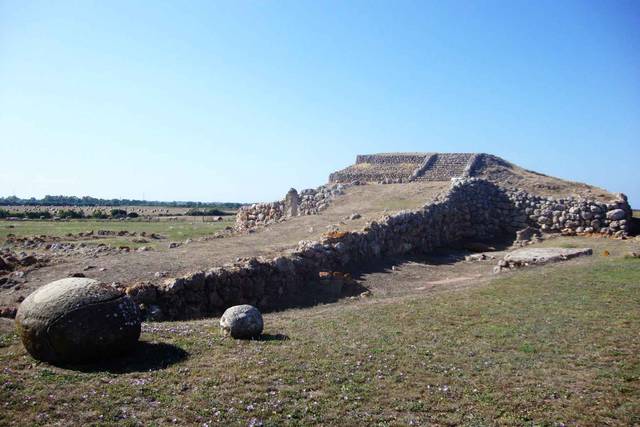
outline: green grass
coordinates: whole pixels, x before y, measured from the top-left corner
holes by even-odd
[[[96,231],[100,230],[137,232],[156,233],[165,237],[170,241],[181,241],[212,234],[233,223],[234,217],[230,216],[221,222],[202,222],[202,220],[188,221],[158,221],[128,220],[124,221],[114,220],[81,220],[59,221],[40,220],[26,221],[0,221],[0,243],[5,240],[8,234],[13,234],[20,237],[43,235],[64,237],[68,233],[77,234],[81,232]],[[128,238],[116,237],[110,237],[103,239],[97,239],[89,242],[133,246]]]
[[[633,210],[633,217],[638,218],[640,218],[640,210]]]
[[[274,339],[244,342],[221,338],[216,327],[217,319],[146,325],[143,341],[169,343],[189,353],[186,358],[157,371],[146,357],[131,357],[108,365],[94,365],[95,372],[63,369],[36,362],[25,353],[14,334],[6,334],[0,341],[0,424],[111,424],[248,425],[255,419],[267,425],[405,425],[411,423],[426,425],[632,425],[640,423],[640,260],[596,257],[589,262],[525,270],[498,278],[484,287],[397,299],[370,299],[265,315],[267,334],[289,336],[286,340]]]

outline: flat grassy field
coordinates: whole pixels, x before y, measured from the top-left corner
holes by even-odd
[[[84,220],[84,219],[64,221],[38,220],[20,221],[0,221],[0,244],[5,240],[8,234],[13,234],[18,237],[24,237],[42,235],[64,237],[69,233],[76,234],[83,232],[103,230],[116,231],[127,230],[125,231],[140,233],[144,231],[148,234],[155,233],[165,237],[170,241],[182,241],[213,234],[232,224],[236,217],[227,215],[222,222],[205,222],[200,218],[190,221],[157,220],[153,221],[139,220]],[[105,239],[95,239],[95,243],[101,243],[126,242],[120,238],[107,238]]]
[[[113,362],[64,369],[40,363],[28,356],[6,323],[0,338],[0,425],[74,424],[177,425],[434,425],[639,425],[640,413],[640,259],[595,256],[592,261],[525,270],[498,277],[487,285],[455,291],[398,298],[372,298],[265,315],[265,338],[258,341],[237,341],[220,338],[216,320],[144,324],[141,346],[131,355]]]

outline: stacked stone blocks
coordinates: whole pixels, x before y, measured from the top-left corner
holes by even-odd
[[[329,182],[336,182],[349,183],[354,181],[384,183],[401,183],[415,181],[447,181],[453,178],[468,177],[473,176],[475,165],[482,154],[466,153],[390,153],[388,154],[358,155],[356,159],[356,164],[337,172],[332,173],[329,178]]]

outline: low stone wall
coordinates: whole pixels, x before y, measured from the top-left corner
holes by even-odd
[[[358,155],[355,164],[339,171],[332,173],[329,178],[329,182],[336,182],[349,183],[357,181],[362,182],[373,182],[385,184],[392,183],[403,183],[417,180],[436,181],[448,181],[449,179],[473,176],[471,166],[479,155],[472,153],[390,153],[388,154]]]
[[[291,189],[283,200],[269,203],[260,203],[240,208],[237,213],[235,227],[237,231],[243,232],[282,221],[291,216],[314,215],[327,208],[333,199],[338,196],[343,194],[348,185],[342,184],[327,184],[314,189],[306,189],[301,191],[299,196],[295,189]],[[297,203],[297,206],[291,206],[291,203]]]
[[[304,303],[311,293],[322,292],[321,272],[344,271],[351,266],[383,257],[430,251],[437,247],[445,246],[464,238],[487,239],[506,231],[504,226],[511,214],[508,196],[497,187],[485,181],[474,180],[455,184],[450,191],[433,203],[416,212],[402,212],[393,216],[387,216],[357,232],[334,232],[326,234],[320,241],[302,241],[289,255],[271,259],[251,258],[181,278],[171,279],[158,287],[147,283],[129,288],[128,292],[153,319],[185,319],[216,315],[229,306],[244,303],[255,305],[263,310],[274,310]]]
[[[388,154],[357,155],[356,160],[356,164],[366,163],[379,165],[388,164],[397,164],[412,163],[419,165],[423,163],[428,154],[422,153],[390,153]]]
[[[325,234],[320,241],[302,241],[286,255],[272,259],[250,258],[182,278],[168,280],[164,285],[158,287],[148,284],[131,287],[127,291],[153,319],[187,319],[220,314],[227,307],[239,304],[252,304],[263,310],[274,310],[309,303],[310,296],[327,291],[327,287],[336,282],[325,278],[336,276],[335,271],[343,272],[355,267],[381,258],[429,252],[437,248],[450,246],[461,240],[489,240],[506,233],[510,234],[528,224],[540,226],[540,217],[549,218],[565,218],[563,226],[569,221],[586,224],[573,218],[587,212],[600,216],[612,233],[620,235],[628,221],[629,208],[624,199],[603,205],[575,200],[555,201],[537,198],[522,192],[508,192],[487,181],[473,178],[452,181],[450,190],[420,210],[403,212],[369,223],[363,230],[354,232],[332,232]],[[560,205],[564,206],[560,215],[553,213]],[[593,206],[603,209],[601,213],[591,212]],[[618,219],[621,210],[627,217]],[[328,292],[335,298],[337,293]],[[548,225],[544,219],[541,225]]]
[[[547,198],[533,195],[523,191],[513,191],[508,194],[517,212],[514,219],[518,227],[531,226],[539,229],[544,232],[561,232],[565,234],[586,233],[600,233],[619,237],[627,233],[630,229],[632,212],[625,195],[620,193],[617,199],[608,203],[574,198],[560,199]]]
[[[270,203],[260,203],[247,206],[241,207],[236,214],[236,219],[235,226],[236,230],[242,232],[250,230],[260,226],[266,226],[280,221],[284,219],[285,205],[283,200]]]

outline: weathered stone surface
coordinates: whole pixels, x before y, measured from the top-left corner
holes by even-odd
[[[289,217],[297,216],[298,214],[299,196],[297,190],[292,187],[286,195],[285,200],[285,215]]]
[[[225,336],[230,336],[234,338],[247,339],[257,337],[263,332],[263,319],[259,310],[255,307],[246,304],[231,307],[226,310],[220,320],[220,326],[222,331]]]
[[[538,236],[540,235],[540,231],[532,227],[527,227],[525,228],[520,230],[516,232],[516,240],[519,241],[525,242],[526,241],[530,241],[534,236]]]
[[[447,181],[451,179],[469,176],[478,155],[473,153],[383,153],[368,155],[359,155],[356,159],[356,164],[331,174],[329,178],[329,182],[338,182],[349,183],[357,181],[367,182],[392,183],[399,183],[419,180],[434,181]]]
[[[609,211],[606,215],[607,219],[614,221],[623,220],[626,216],[626,212],[622,209],[616,209]]]
[[[53,363],[81,362],[125,352],[135,345],[139,337],[141,328],[139,312],[133,300],[121,291],[92,279],[84,278],[67,278],[50,283],[37,290],[26,298],[19,307],[16,317],[16,327],[24,345],[31,355],[37,359]]]
[[[504,259],[507,263],[515,265],[524,265],[543,264],[564,261],[575,257],[592,255],[592,248],[522,248],[514,251],[506,255]]]

